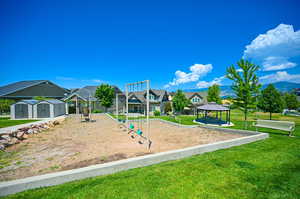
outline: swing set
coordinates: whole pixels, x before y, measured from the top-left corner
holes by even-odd
[[[120,124],[120,128],[124,128],[124,131],[127,131],[127,134],[133,139],[138,140],[138,144],[146,144],[149,150],[151,148],[152,142],[150,139],[150,134],[149,111],[149,99],[150,81],[148,80],[139,82],[131,83],[125,85],[126,95],[126,120],[119,119],[118,114],[119,114],[118,107],[118,100],[116,105],[117,107],[116,111],[117,115],[117,119]],[[129,96],[130,98],[130,108],[129,105]],[[116,96],[117,101],[119,96]]]

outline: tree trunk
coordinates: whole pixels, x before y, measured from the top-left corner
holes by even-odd
[[[272,112],[270,112],[269,115],[270,120],[272,120]]]
[[[247,111],[248,110],[244,111],[244,128],[247,129]]]

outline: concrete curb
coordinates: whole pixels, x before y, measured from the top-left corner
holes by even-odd
[[[0,183],[0,196],[4,196],[31,189],[56,185],[62,184],[64,183],[91,177],[110,174],[122,171],[151,165],[167,161],[180,159],[195,155],[218,150],[228,148],[245,144],[268,138],[270,136],[266,133],[260,133],[253,135],[249,136],[240,138],[203,145],[194,146],[182,149],[164,152],[126,159],[107,163],[94,165],[82,168],[48,174],[10,181]]]
[[[6,132],[10,132],[17,131],[19,129],[29,127],[32,125],[37,125],[45,123],[56,120],[61,119],[67,117],[65,116],[59,116],[57,117],[48,119],[44,119],[39,121],[28,123],[18,125],[2,128],[0,128],[0,135],[6,133]]]

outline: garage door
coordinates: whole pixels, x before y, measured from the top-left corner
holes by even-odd
[[[40,118],[49,118],[50,116],[50,105],[48,104],[38,104],[37,107],[37,117]]]
[[[28,118],[28,105],[26,104],[16,104],[15,107],[15,118]]]

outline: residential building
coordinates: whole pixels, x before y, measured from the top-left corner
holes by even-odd
[[[168,95],[167,91],[163,90],[151,89],[149,91],[149,113],[152,114],[156,111],[161,111],[159,112],[164,113],[164,111],[165,103],[169,101],[168,99]],[[141,91],[137,92],[133,92],[129,93],[128,102],[128,112],[131,113],[135,113],[139,112],[139,113],[143,114],[146,109],[146,105],[147,95],[146,91]]]
[[[190,104],[186,107],[184,109],[184,114],[191,114],[195,115],[197,110],[198,105],[199,106],[207,103],[207,92],[205,91],[201,91],[203,92],[183,92],[185,96],[190,102]],[[172,101],[173,97],[175,94],[175,92],[171,92],[169,95],[169,100]]]
[[[82,88],[81,88],[67,96],[62,100],[68,103],[68,113],[76,113],[78,114],[83,112],[83,108],[85,107],[89,107],[90,111],[94,111],[99,110],[105,112],[115,112],[116,106],[116,98],[114,98],[112,106],[106,110],[106,108],[102,106],[98,100],[95,96],[96,90],[98,86],[86,86]],[[124,109],[125,105],[125,96],[119,88],[115,86],[113,86],[116,95],[118,94],[119,111],[120,113],[120,109]],[[125,110],[121,110],[121,112],[123,111]]]
[[[48,98],[62,99],[63,98],[69,94],[69,90],[66,89],[59,86],[48,80],[31,80],[29,81],[21,81],[10,84],[0,87],[0,99],[9,99],[18,100],[31,99],[37,96]]]

